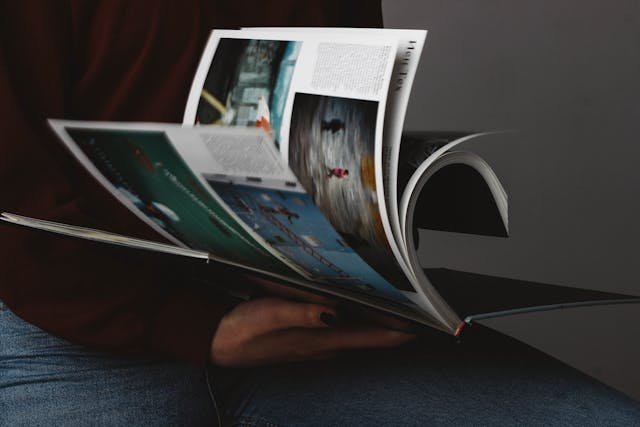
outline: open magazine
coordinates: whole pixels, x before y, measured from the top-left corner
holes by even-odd
[[[415,228],[447,228],[447,210],[439,206],[451,177],[469,176],[470,182],[481,182],[484,197],[495,211],[500,236],[508,231],[507,195],[491,168],[478,155],[459,149],[462,143],[488,135],[467,133],[401,134],[411,87],[427,32],[410,30],[256,28],[213,31],[198,66],[185,110],[184,124],[91,122],[50,120],[52,129],[87,170],[124,205],[172,244],[145,241],[100,231],[34,219],[8,213],[1,215],[5,221],[78,237],[224,263],[268,276],[296,287],[342,298],[458,335],[465,313],[455,312],[422,270],[416,251]]]

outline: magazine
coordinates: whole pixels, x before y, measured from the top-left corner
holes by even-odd
[[[6,213],[1,216],[5,221],[87,239],[224,263],[275,279],[284,284],[347,300],[454,334],[460,333],[464,313],[454,311],[423,273],[417,254],[414,234],[425,211],[442,212],[436,205],[429,207],[429,184],[460,167],[481,181],[505,236],[508,231],[507,195],[491,167],[477,155],[460,149],[462,144],[486,137],[487,133],[427,133],[402,136],[402,127],[411,87],[427,32],[419,30],[273,28],[212,31],[193,81],[182,124],[49,120],[52,128],[85,169],[133,213],[171,243],[159,243]]]

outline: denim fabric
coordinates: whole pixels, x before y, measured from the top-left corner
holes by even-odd
[[[640,404],[536,352],[493,348],[462,351],[439,344],[431,347],[416,347],[390,351],[361,351],[333,360],[237,370],[213,369],[210,373],[219,402],[223,405],[223,426],[376,426],[395,425],[446,426],[521,425],[588,426],[640,426]],[[116,358],[82,348],[52,336],[18,318],[0,303],[0,426],[216,426],[217,418],[203,372],[188,366],[148,360]]]
[[[214,372],[218,395],[223,397],[223,425],[258,427],[298,426],[624,426],[640,426],[640,403],[629,398],[556,361],[528,348],[478,348],[460,349],[455,345],[440,345],[436,348],[417,345],[397,351],[362,351],[328,362],[303,363],[244,370]]]
[[[21,320],[0,302],[0,426],[216,426],[218,416],[209,395],[205,371],[186,365],[148,360],[108,357],[102,353],[91,351],[57,338]]]

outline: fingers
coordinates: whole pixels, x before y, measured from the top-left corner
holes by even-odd
[[[398,346],[414,339],[415,335],[409,333],[391,330],[384,328],[359,328],[350,330],[338,331],[339,333],[332,334],[332,343],[336,348],[341,349],[374,348],[385,348]]]
[[[324,305],[294,302],[282,299],[274,298],[267,298],[248,303],[246,305],[253,304],[250,308],[256,321],[253,329],[254,335],[259,335],[275,331],[293,328],[325,328],[329,326],[333,326],[337,320],[337,315],[334,308]]]
[[[309,351],[311,353],[332,352],[349,349],[370,348],[383,348],[394,347],[407,342],[415,338],[415,335],[383,328],[352,328],[348,329],[329,329],[313,331],[295,330],[282,333],[294,342],[301,343],[305,343],[301,350],[303,352]]]
[[[265,298],[240,304],[224,316],[220,322],[211,344],[210,358],[215,363],[225,366],[246,366],[255,362],[259,364],[268,361],[289,360],[287,352],[298,344],[289,340],[281,342],[274,341],[265,344],[265,337],[273,337],[284,331],[293,329],[313,331],[317,328],[327,329],[336,318],[336,314],[333,308],[317,304],[299,303],[277,298]]]
[[[374,327],[330,327],[337,319],[335,309],[325,305],[293,302],[277,298],[265,298],[240,304],[223,317],[213,338],[210,357],[213,362],[221,366],[250,366],[278,362],[322,359],[346,349],[395,347],[414,338],[412,334]]]
[[[250,366],[278,362],[288,362],[308,360],[321,360],[331,358],[343,350],[362,348],[385,348],[394,347],[409,341],[415,337],[409,334],[377,328],[344,330],[327,328],[325,329],[292,329],[278,331],[255,340],[251,344],[251,348],[243,354],[243,360],[235,360],[241,364],[236,366]]]

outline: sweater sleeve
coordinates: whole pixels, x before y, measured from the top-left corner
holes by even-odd
[[[191,284],[191,269],[182,262],[131,250],[123,250],[75,239],[0,224],[0,297],[17,315],[49,332],[73,342],[115,353],[173,358],[190,361],[201,365],[206,362],[211,341],[219,320],[232,304],[221,295],[212,294]],[[113,81],[102,79],[103,87],[96,89],[96,98],[77,94],[94,78],[91,66],[102,60],[105,74],[120,72],[109,65],[110,58],[101,59],[97,50],[86,63],[81,56],[94,49],[108,49],[109,39],[79,40],[74,32],[78,30],[74,15],[77,11],[64,2],[1,2],[0,14],[0,201],[2,210],[61,222],[100,228],[151,239],[159,239],[84,172],[51,134],[46,125],[46,117],[100,116],[102,112],[121,102],[125,107],[132,105],[118,98],[118,90],[134,81],[123,74]],[[179,79],[192,72],[191,65],[177,70]],[[166,113],[149,111],[160,119],[166,119]],[[213,273],[220,280],[236,280],[231,277]],[[183,98],[167,100],[178,104],[183,105]]]

